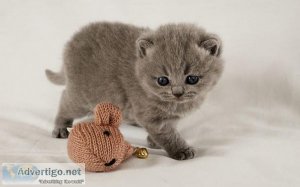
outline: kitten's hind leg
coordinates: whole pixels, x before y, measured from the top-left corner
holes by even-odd
[[[67,132],[67,127],[72,127],[73,119],[65,119],[60,116],[57,116],[55,122],[55,126],[52,132],[52,137],[57,138],[67,138],[69,134],[68,130]]]
[[[80,117],[84,116],[87,112],[81,108],[79,103],[77,102],[78,100],[71,98],[66,90],[64,90],[61,97],[59,109],[55,120],[55,126],[52,132],[52,137],[57,138],[67,138],[69,134],[68,130],[67,132],[67,127],[72,127],[73,120]]]
[[[139,125],[140,124],[134,123],[130,123],[129,125],[137,127],[143,127]]]

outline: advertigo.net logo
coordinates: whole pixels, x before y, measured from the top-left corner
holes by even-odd
[[[72,185],[76,184],[80,185],[85,184],[85,168],[84,164],[64,163],[2,163],[2,184],[58,184],[62,185],[67,184]]]

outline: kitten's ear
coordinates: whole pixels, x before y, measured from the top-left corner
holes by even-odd
[[[153,46],[154,42],[153,44],[153,40],[152,38],[148,36],[149,37],[145,36],[141,36],[143,37],[138,38],[136,42],[138,55],[140,58],[144,58],[147,54],[147,49],[148,49]]]
[[[222,49],[222,43],[221,39],[216,35],[214,34],[210,34],[206,36],[205,39],[200,42],[199,47],[201,47],[205,49],[210,52],[211,55],[214,56],[219,57],[221,55]]]

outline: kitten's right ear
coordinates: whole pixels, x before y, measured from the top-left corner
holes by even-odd
[[[205,38],[199,45],[201,47],[202,47],[208,51],[209,51],[210,54],[214,56],[219,57],[221,55],[222,49],[222,42],[219,36],[218,36],[214,34],[208,34]]]
[[[147,54],[147,49],[148,49],[153,46],[154,42],[153,44],[153,39],[152,39],[149,37],[141,37],[137,39],[136,43],[138,52],[138,56],[141,58],[144,58]]]

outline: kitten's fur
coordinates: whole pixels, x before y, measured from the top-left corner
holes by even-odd
[[[74,35],[72,39],[67,43],[64,55],[64,63],[61,73],[54,73],[46,69],[48,79],[57,84],[65,84],[66,87],[62,94],[59,110],[56,118],[53,136],[59,138],[67,138],[68,132],[66,128],[72,126],[73,119],[87,115],[98,102],[110,102],[117,105],[122,109],[124,122],[142,125],[149,134],[147,140],[152,147],[163,147],[172,158],[180,160],[194,158],[194,149],[187,145],[173,126],[183,115],[199,107],[208,91],[216,84],[223,70],[223,62],[220,57],[221,51],[221,40],[215,35],[207,33],[202,29],[190,24],[170,24],[161,26],[156,31],[119,23],[109,23],[103,22],[90,24]],[[189,85],[184,82],[188,75],[203,76],[196,85]],[[165,76],[170,79],[170,84],[166,86],[158,86],[157,77]],[[172,94],[183,94],[179,99]]]

